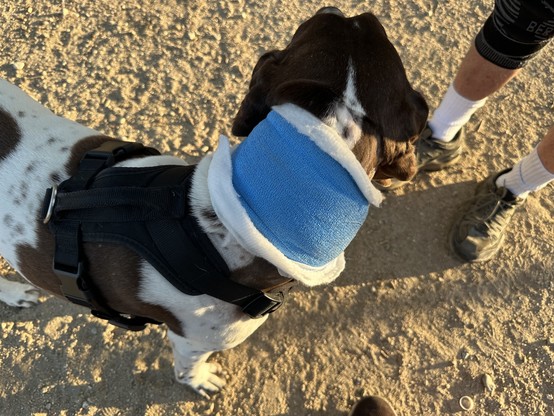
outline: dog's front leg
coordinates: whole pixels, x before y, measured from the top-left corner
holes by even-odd
[[[39,294],[39,290],[35,287],[29,284],[12,281],[6,279],[0,276],[0,300],[10,306],[21,307],[29,307],[38,303]]]
[[[225,384],[225,380],[218,375],[222,373],[222,367],[218,364],[206,362],[208,358],[214,351],[207,351],[206,346],[178,335],[168,329],[168,336],[173,350],[174,358],[174,366],[175,376],[178,382],[189,385],[198,393],[207,398],[209,397],[207,392],[218,392]]]

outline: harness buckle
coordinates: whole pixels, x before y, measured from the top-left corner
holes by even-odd
[[[48,206],[46,208],[46,213],[44,216],[43,223],[46,224],[49,222],[53,214],[54,210],[54,208],[57,196],[57,192],[58,188],[56,184],[53,184],[51,188],[47,189],[47,192],[45,198],[45,203],[47,199],[49,199]]]
[[[55,273],[59,279],[61,284],[60,285],[63,295],[72,302],[87,307],[91,307],[90,299],[86,294],[90,292],[86,285],[86,284],[82,278],[82,273],[83,267],[81,262],[79,262],[76,270],[72,271],[61,269],[55,262],[53,268]]]
[[[263,293],[256,297],[243,308],[242,311],[251,317],[255,319],[260,318],[266,315],[275,311],[281,307],[284,302],[285,298],[283,292],[277,292],[273,293]]]

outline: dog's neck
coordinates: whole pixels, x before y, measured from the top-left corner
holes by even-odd
[[[197,219],[200,225],[209,237],[214,245],[226,262],[231,271],[235,271],[248,265],[254,260],[255,256],[243,248],[218,218],[214,211],[208,188],[208,174],[213,155],[210,154],[204,157],[196,167],[190,192],[190,203],[193,214]]]
[[[269,186],[265,194],[256,192],[256,198],[261,197],[261,202],[250,201],[237,203],[235,185],[243,195],[246,187],[239,182],[243,179],[254,183],[250,189],[261,189],[255,173],[270,164],[266,157],[278,153],[288,165],[286,169],[300,170],[303,166],[289,159],[292,155],[274,147],[267,156],[260,152],[259,157],[264,158],[258,165],[255,160],[257,155],[256,138],[249,136],[233,155],[235,167],[233,167],[230,156],[225,162],[226,139],[221,139],[220,146],[213,159],[209,156],[198,166],[193,183],[192,203],[194,212],[202,225],[226,260],[226,253],[230,254],[231,268],[244,265],[239,259],[252,259],[254,255],[263,257],[279,268],[284,275],[294,278],[309,286],[326,283],[337,277],[344,267],[344,257],[342,251],[354,236],[365,219],[368,202],[378,206],[381,195],[371,184],[365,172],[349,149],[347,143],[330,128],[312,115],[292,104],[275,107],[276,112],[263,123],[277,125],[278,133],[268,133],[266,125],[259,127],[262,131],[261,146],[275,146],[273,134],[290,135],[288,144],[298,151],[302,151],[294,146],[295,141],[303,141],[310,147],[310,154],[300,158],[301,162],[308,161],[315,154],[315,166],[310,172],[314,175],[305,177],[301,180],[314,182],[333,164],[328,180],[335,181],[338,176],[342,178],[334,185],[339,192],[312,193],[312,187],[303,189],[320,199],[329,198],[334,200],[318,215],[329,214],[325,209],[344,210],[330,215],[327,221],[316,221],[310,217],[305,217],[305,223],[309,225],[303,232],[308,234],[303,236],[299,229],[289,230],[290,226],[285,223],[285,237],[295,240],[292,247],[307,246],[318,240],[325,240],[325,244],[313,246],[318,250],[335,250],[323,253],[323,262],[316,263],[322,259],[307,256],[294,258],[295,252],[275,250],[268,232],[260,239],[257,232],[263,222],[273,221],[275,213],[269,205],[278,205],[278,209],[283,210],[283,195],[276,195],[275,200],[273,193],[278,191],[274,185]],[[246,214],[246,220],[236,218],[236,212],[244,210],[245,205],[255,205],[258,211],[251,215]],[[317,205],[325,205],[325,201],[317,204],[309,197],[300,201],[303,206],[312,205],[311,209],[318,209]],[[243,178],[236,179],[236,165],[242,163]],[[260,214],[264,216],[262,222],[250,220]],[[296,209],[299,204],[294,200],[289,209]],[[282,175],[278,164],[267,169],[277,168],[277,174]],[[284,200],[294,195],[285,191]],[[241,155],[247,152],[246,165]],[[239,253],[245,247],[248,255]],[[296,186],[293,192],[303,192]],[[295,178],[289,177],[291,187]],[[281,196],[281,203],[273,203]],[[341,205],[349,205],[345,211]],[[365,212],[361,201],[365,201]],[[272,172],[266,170],[266,176]],[[304,225],[302,218],[299,224]],[[218,215],[214,215],[214,208]],[[352,226],[348,226],[349,219]]]

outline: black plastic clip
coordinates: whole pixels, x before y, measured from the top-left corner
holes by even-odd
[[[83,306],[90,307],[91,305],[90,298],[88,295],[87,297],[88,289],[82,277],[82,273],[83,267],[80,261],[77,266],[76,270],[72,271],[64,270],[54,263],[54,270],[60,281],[60,285],[63,295],[72,302]]]
[[[276,292],[274,293],[263,293],[254,299],[243,308],[242,311],[254,319],[263,317],[264,316],[275,311],[281,307],[284,302],[284,294],[281,292]]]

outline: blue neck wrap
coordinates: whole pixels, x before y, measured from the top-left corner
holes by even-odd
[[[369,203],[348,171],[307,136],[301,133],[278,113],[272,110],[268,115],[235,150],[232,155],[233,176],[232,181],[241,203],[257,230],[289,259],[315,267],[323,266],[340,255],[352,240],[366,219]]]

